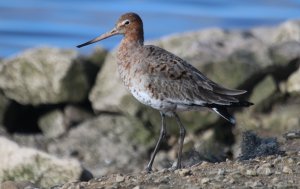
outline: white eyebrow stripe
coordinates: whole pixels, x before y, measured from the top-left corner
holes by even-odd
[[[127,19],[123,21],[122,24],[123,25],[125,25],[126,22],[131,22]]]

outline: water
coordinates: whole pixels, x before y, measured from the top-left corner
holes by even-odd
[[[65,48],[75,48],[75,46],[97,36],[102,33],[111,29],[120,15],[126,12],[138,12],[144,21],[145,33],[146,40],[158,38],[169,34],[212,27],[233,28],[247,28],[255,26],[268,25],[274,25],[289,19],[295,19],[300,18],[300,0],[201,0],[122,0],[111,0],[107,1],[93,0],[13,0],[0,0],[0,57],[6,57],[15,54],[27,48],[39,46],[53,46]],[[118,44],[120,37],[114,37],[97,44],[109,49],[114,47]],[[90,52],[96,45],[92,45],[86,48],[78,49],[83,53]]]

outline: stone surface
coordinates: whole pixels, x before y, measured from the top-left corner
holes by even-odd
[[[66,123],[65,121],[63,112],[60,110],[54,110],[50,112],[49,112],[41,117],[40,118],[38,121],[38,125],[44,135],[48,138],[53,138],[58,137],[65,133],[67,129]]]
[[[286,86],[287,84],[287,87],[286,88],[289,93],[291,93],[299,95],[300,93],[300,66],[297,71],[292,74],[288,79]]]
[[[3,124],[5,114],[10,103],[9,99],[2,94],[0,92],[0,123]]]
[[[82,172],[82,169],[80,163],[74,159],[60,159],[40,151],[33,149],[22,147],[4,137],[0,137],[0,163],[0,182],[9,180],[14,181],[19,181],[28,180],[37,185],[46,188],[57,184],[61,184],[69,181],[73,181],[79,179]]]
[[[64,108],[64,121],[68,128],[69,127],[70,127],[78,124],[84,121],[93,117],[93,114],[90,112],[80,107],[72,105],[69,105]]]
[[[154,142],[154,138],[150,138],[150,133],[139,121],[132,117],[119,115],[102,115],[84,122],[69,131],[68,135],[59,140],[52,141],[46,146],[49,153],[58,155],[59,156],[67,157],[72,156],[78,158],[87,169],[96,177],[102,176],[109,173],[113,173],[117,172],[122,173],[127,173],[131,171],[139,170],[143,169],[145,164],[148,159],[146,150],[148,149],[149,145],[152,146]]]
[[[278,65],[283,64],[285,64],[290,61],[298,58],[299,60],[300,58],[300,41],[286,41],[288,42],[283,42],[270,47],[270,55],[274,63]]]
[[[193,174],[187,176],[178,174],[180,170],[176,171],[155,171],[151,173],[141,172],[132,173],[123,175],[115,174],[108,175],[100,178],[91,180],[88,182],[79,182],[67,183],[57,187],[54,189],[65,189],[83,186],[90,189],[107,188],[132,188],[136,187],[148,189],[159,188],[205,188],[275,188],[297,188],[300,184],[299,176],[300,170],[296,165],[296,162],[300,160],[300,157],[295,150],[294,152],[287,153],[287,157],[273,156],[261,157],[251,161],[232,161],[210,164],[201,164],[186,170],[191,170]],[[265,162],[272,162],[275,161],[278,163],[271,165],[272,169],[276,170],[278,174],[267,175],[257,174],[255,170],[259,167],[269,167]],[[283,173],[283,168],[288,160],[290,158],[295,159],[289,166],[293,173],[294,174],[289,174]],[[222,176],[218,175],[218,169],[227,170]],[[247,174],[243,174],[238,170],[246,170]],[[116,182],[116,180],[121,180],[121,182]]]
[[[53,48],[38,48],[28,50],[14,57],[6,59],[3,62],[0,66],[0,87],[8,98],[12,99],[22,104],[29,104],[33,105],[46,104],[53,104],[67,102],[77,102],[82,100],[87,96],[88,84],[82,65],[78,63],[74,63],[74,59],[78,56],[76,52],[71,50],[65,50]]]
[[[6,181],[2,183],[1,182],[0,188],[3,189],[29,189],[38,188],[37,186],[32,183],[28,181],[20,181],[16,182],[10,181]]]
[[[300,119],[299,117],[300,111],[299,107],[300,99],[296,98],[291,98],[283,102],[279,102],[275,105],[274,105],[270,111],[262,113],[263,112],[253,112],[250,110],[246,110],[239,112],[235,114],[237,121],[240,125],[236,128],[241,131],[252,130],[258,133],[263,133],[268,135],[266,136],[274,136],[272,137],[281,136],[287,132],[299,129],[299,123]]]
[[[271,76],[267,76],[269,77],[264,78],[261,82],[257,84],[253,90],[251,95],[250,100],[252,102],[256,105],[260,104],[261,103],[265,100],[267,100],[270,96],[274,94],[277,88],[276,89],[276,84],[274,80]]]

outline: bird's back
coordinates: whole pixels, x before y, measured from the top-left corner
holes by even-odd
[[[198,105],[209,104],[230,105],[230,104],[239,101],[234,96],[247,92],[242,90],[234,90],[225,88],[212,81],[203,75],[200,71],[177,56],[161,48],[150,45],[145,45],[143,53],[145,56],[141,63],[147,66],[143,69],[146,69],[151,85],[161,99],[167,101],[178,104],[185,104],[189,105],[191,104]]]

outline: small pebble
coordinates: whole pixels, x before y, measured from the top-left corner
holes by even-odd
[[[276,177],[275,177],[270,181],[274,184],[278,183],[279,179]]]
[[[225,175],[225,170],[223,169],[218,169],[218,173],[216,174],[221,175]]]
[[[287,166],[284,166],[282,171],[284,172],[282,173],[288,173],[289,174],[293,173],[292,169]]]
[[[202,178],[201,180],[201,184],[205,184],[209,182],[211,180],[208,178]]]
[[[265,163],[260,166],[262,167],[266,167],[270,168],[272,165],[269,163]]]
[[[192,174],[191,170],[187,169],[182,169],[178,171],[179,175],[184,177],[185,176],[191,175]]]
[[[257,169],[257,173],[261,175],[265,175],[268,176],[272,174],[272,170],[268,167],[269,166],[263,167],[264,166],[260,167]]]
[[[116,182],[123,182],[125,179],[126,178],[122,175],[118,174],[116,177]]]
[[[228,182],[230,184],[236,183],[235,182],[235,181],[232,177]]]
[[[254,170],[249,169],[249,170],[246,171],[246,175],[253,176],[257,176],[257,172]]]
[[[264,184],[260,181],[255,181],[252,186],[253,187],[262,187],[263,185]]]
[[[138,185],[132,188],[133,189],[140,189],[140,186]]]
[[[287,162],[290,164],[294,163],[294,160],[292,158],[288,158]]]
[[[279,171],[275,171],[275,175],[280,175],[282,173]]]

